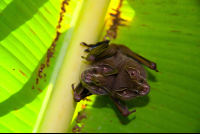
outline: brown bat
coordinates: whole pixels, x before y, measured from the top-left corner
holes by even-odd
[[[113,101],[123,116],[127,116],[137,110],[129,111],[124,101],[133,99],[136,97],[147,95],[150,91],[150,87],[146,80],[147,76],[146,72],[144,68],[141,64],[142,64],[153,70],[158,71],[156,68],[156,63],[153,62],[143,57],[138,54],[131,51],[130,49],[123,45],[109,44],[109,40],[88,45],[83,42],[81,44],[88,47],[90,47],[84,51],[89,52],[86,58],[81,56],[92,64],[84,70],[81,74],[80,82],[75,89],[72,83],[72,88],[74,92],[74,101],[78,102],[88,96],[93,94],[98,95],[108,95]]]

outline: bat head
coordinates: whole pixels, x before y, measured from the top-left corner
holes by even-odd
[[[148,94],[150,90],[150,87],[148,83],[147,82],[146,77],[146,73],[143,67],[139,68],[129,67],[130,66],[125,66],[124,70],[122,72],[124,73],[120,73],[117,75],[121,75],[121,81],[114,83],[120,85],[114,88],[117,90],[114,91],[117,98],[119,98],[123,100],[130,100],[136,97],[143,96]]]
[[[109,91],[108,91],[113,84],[115,78],[114,77],[116,76],[112,76],[118,72],[117,69],[114,68],[107,64],[102,64],[98,65],[92,66],[84,70],[81,74],[81,81],[84,87],[88,89],[90,93],[98,95],[104,95],[108,94]]]

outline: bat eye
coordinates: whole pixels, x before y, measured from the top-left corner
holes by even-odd
[[[140,93],[136,90],[134,90],[132,91],[136,94],[138,94]]]
[[[92,69],[92,73],[95,73],[96,75],[97,71],[96,69]]]
[[[143,83],[145,81],[143,80],[139,80],[139,83]]]
[[[90,83],[90,86],[95,86],[95,84],[94,83]]]

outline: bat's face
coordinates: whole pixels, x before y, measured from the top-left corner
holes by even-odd
[[[81,74],[81,81],[84,87],[88,89],[90,92],[90,93],[98,95],[105,95],[109,93],[105,90],[107,90],[111,89],[107,87],[111,87],[107,84],[113,84],[113,80],[114,78],[113,74],[115,74],[117,73],[117,69],[114,68],[107,64],[102,64],[100,65],[92,66],[84,70]]]
[[[146,80],[146,75],[143,74],[146,74],[145,70],[142,68],[138,68],[130,67],[126,66],[127,67],[123,68],[125,70],[120,72],[123,72],[117,75],[123,75],[120,79],[122,80],[123,78],[123,82],[121,81],[116,80],[116,85],[118,82],[119,86],[115,86],[116,91],[115,89],[114,93],[117,98],[124,100],[130,100],[134,98],[139,96],[143,96],[148,94],[150,90],[150,87]]]

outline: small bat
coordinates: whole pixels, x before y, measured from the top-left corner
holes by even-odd
[[[80,82],[75,89],[72,83],[72,88],[74,92],[74,101],[78,102],[88,96],[93,95],[91,94],[98,95],[106,95],[110,97],[113,101],[116,106],[123,116],[127,116],[137,110],[129,111],[125,101],[130,100],[136,97],[147,95],[150,91],[150,87],[146,79],[147,75],[145,70],[142,64],[153,70],[158,71],[156,67],[156,63],[153,62],[143,57],[138,54],[133,52],[127,47],[123,45],[109,44],[108,40],[100,42],[94,44],[89,45],[83,42],[81,44],[89,48],[84,51],[88,53],[87,57],[81,56],[92,64],[82,72],[80,76]]]

